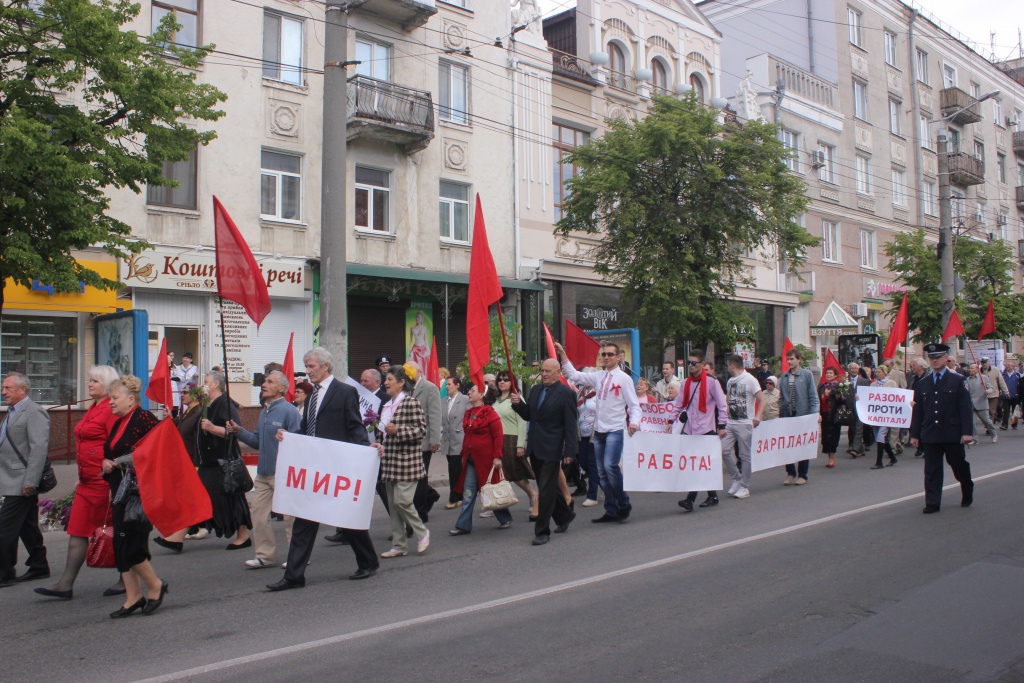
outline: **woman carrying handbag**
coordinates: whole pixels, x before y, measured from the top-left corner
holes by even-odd
[[[475,506],[479,491],[479,480],[483,473],[491,472],[491,477],[483,484],[495,482],[494,473],[501,473],[504,435],[501,419],[492,407],[496,399],[496,391],[485,385],[483,391],[471,384],[468,394],[470,405],[463,420],[464,439],[462,453],[463,464],[462,475],[455,488],[463,494],[462,510],[454,528],[449,532],[452,537],[471,533]],[[507,508],[495,510],[495,518],[499,523],[499,530],[511,527],[512,513]]]

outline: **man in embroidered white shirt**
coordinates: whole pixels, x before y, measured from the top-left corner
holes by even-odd
[[[621,351],[615,343],[606,341],[601,343],[600,360],[604,367],[602,371],[582,373],[576,370],[568,359],[562,346],[556,343],[555,348],[565,376],[572,382],[578,385],[594,387],[596,391],[597,415],[593,440],[601,487],[605,495],[605,515],[591,521],[595,523],[624,522],[629,518],[632,507],[628,496],[624,490],[622,470],[620,465],[623,446],[623,431],[627,429],[631,436],[638,430],[640,421],[640,407],[631,377],[620,369]]]

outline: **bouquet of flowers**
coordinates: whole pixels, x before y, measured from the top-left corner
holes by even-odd
[[[363,426],[371,433],[375,432],[380,416],[373,409],[369,409],[364,415],[363,420]]]
[[[194,382],[188,382],[183,389],[192,401],[199,404],[202,412],[202,418],[206,420],[207,411],[210,401],[205,385],[198,385]]]
[[[40,499],[38,503],[38,508],[40,516],[40,523],[44,530],[66,530],[69,520],[74,497],[74,491],[61,498],[54,500],[47,498]]]
[[[844,376],[834,384],[836,386],[832,389],[834,397],[847,399],[850,396],[852,388],[848,377]]]

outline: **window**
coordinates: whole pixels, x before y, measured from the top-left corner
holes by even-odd
[[[903,170],[892,168],[892,203],[897,206],[906,207],[907,203],[906,174]]]
[[[302,85],[303,81],[302,69],[303,63],[303,24],[301,20],[283,15],[267,12],[264,16],[263,57],[263,75],[268,78],[296,85]]]
[[[1015,108],[1014,112],[1014,116],[1015,128],[1016,132],[1024,132],[1024,111]]]
[[[554,204],[554,217],[555,223],[562,218],[561,207],[568,195],[567,181],[579,174],[579,168],[573,165],[561,163],[568,151],[587,142],[588,138],[588,133],[554,123],[552,135],[556,152],[553,172]]]
[[[997,219],[997,225],[1000,237],[1004,241],[1008,240],[1008,231],[1009,215],[1007,209],[1000,209]]]
[[[468,67],[442,61],[439,65],[440,90],[439,103],[439,114],[441,119],[459,124],[468,125]]]
[[[706,102],[703,80],[697,74],[691,74],[689,78],[689,82],[693,90],[697,100],[702,103]]]
[[[668,77],[667,70],[663,63],[658,59],[654,59],[651,64],[652,74],[653,72],[652,83],[656,91],[661,91],[668,92]]]
[[[439,215],[440,237],[445,240],[451,240],[465,243],[469,243],[469,189],[467,185],[446,181],[441,181],[439,195]]]
[[[957,73],[955,67],[944,63],[943,68],[943,88],[952,88],[957,86]]]
[[[27,395],[35,402],[46,405],[57,405],[74,403],[77,399],[79,346],[78,317],[13,315],[5,310],[0,326],[0,373],[19,372],[26,374],[32,384]]]
[[[376,79],[383,81],[390,81],[391,46],[383,43],[359,37],[356,41],[356,59],[359,63],[356,67],[355,74]]]
[[[896,135],[901,135],[901,103],[898,101],[890,98],[888,103],[890,132]]]
[[[978,159],[984,162],[985,152],[984,143],[978,140],[974,140],[973,145],[974,156]]]
[[[182,27],[172,34],[171,41],[174,45],[182,47],[196,47],[199,43],[199,23],[198,0],[153,0],[151,17],[154,32],[165,16],[173,15],[175,22]]]
[[[355,172],[355,224],[357,228],[382,232],[390,232],[389,212],[390,206],[390,172],[357,166]]]
[[[951,192],[950,203],[952,222],[953,226],[963,227],[965,223],[966,215],[965,207],[966,199],[964,192],[954,188]]]
[[[835,182],[835,176],[834,172],[835,162],[835,147],[822,143],[818,143],[819,161],[824,163],[819,168],[819,180],[831,183]]]
[[[929,131],[928,115],[920,114],[918,121],[918,135],[920,142],[922,148],[934,151],[934,146],[931,139]]]
[[[302,160],[300,156],[267,150],[262,150],[261,155],[261,216],[272,219],[295,221],[301,220],[301,203],[302,185],[301,168]]]
[[[897,66],[896,52],[897,46],[897,41],[896,34],[889,31],[884,31],[884,52],[886,64],[893,67]]]
[[[822,221],[822,261],[836,263],[841,262],[840,246],[839,223],[828,221]]]
[[[975,214],[974,219],[976,224],[981,225],[985,222],[985,214],[986,212],[984,203],[979,202],[976,206]]]
[[[609,43],[608,47],[609,57],[609,67],[611,71],[619,73],[626,73],[626,63],[624,51],[622,49],[617,43]]]
[[[1001,101],[996,97],[993,101],[993,114],[995,125],[1001,127],[1005,127],[1005,123]]]
[[[861,13],[852,8],[848,8],[849,36],[850,42],[859,47],[862,46],[862,18]]]
[[[856,176],[857,192],[863,194],[871,194],[870,158],[858,155],[856,157]]]
[[[179,185],[177,187],[148,185],[147,190],[147,204],[151,205],[193,210],[198,209],[197,198],[197,150],[191,150],[188,160],[175,162],[165,161],[161,172],[164,178],[174,181]]]
[[[1017,175],[1016,182],[1017,186],[1024,186],[1024,163],[1018,163],[1017,170]]]
[[[1006,155],[1001,153],[997,153],[998,181],[1005,184],[1007,182],[1006,163]]]
[[[800,172],[798,152],[799,154],[799,135],[791,130],[783,129],[779,133],[780,139],[790,155],[785,161],[788,168],[795,172]]]
[[[936,184],[934,181],[923,181],[921,187],[921,194],[924,205],[924,210],[927,215],[934,216],[938,215]]]
[[[861,268],[877,269],[877,263],[876,234],[874,230],[861,229],[860,234]]]
[[[856,118],[863,120],[867,120],[867,85],[861,81],[853,80],[854,109],[854,114]]]
[[[979,83],[970,82],[969,91],[971,96],[975,98],[980,98],[981,92]]]
[[[960,144],[961,138],[961,134],[959,130],[953,128],[949,128],[949,153],[957,153],[961,151]]]
[[[929,78],[928,57],[927,53],[917,48],[916,52],[917,80],[925,84],[929,84]]]

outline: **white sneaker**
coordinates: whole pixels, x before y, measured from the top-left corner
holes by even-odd
[[[735,493],[734,496],[741,499],[750,497],[749,488],[741,486]]]
[[[494,511],[488,510],[484,510],[486,511],[481,512],[479,516],[481,518],[492,518],[495,516]]]
[[[728,495],[735,495],[737,491],[742,487],[740,481],[733,481],[732,485],[728,488]]]
[[[997,443],[998,441],[998,435],[995,433],[993,433],[992,436],[992,443]]]
[[[596,506],[600,503],[596,500],[590,499],[586,499],[582,504],[583,507],[589,507]]]
[[[207,538],[209,535],[209,530],[205,528],[201,528],[196,534],[188,534],[185,536],[186,540],[201,540]]]

